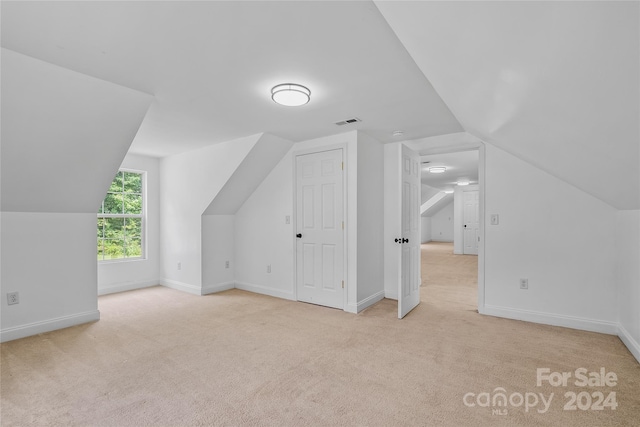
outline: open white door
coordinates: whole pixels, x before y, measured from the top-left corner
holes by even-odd
[[[398,318],[402,318],[420,303],[420,230],[419,226],[420,210],[420,159],[417,153],[402,144],[401,153],[401,180],[402,184],[401,197],[401,228],[402,236],[398,237],[401,248],[401,278],[398,291]]]

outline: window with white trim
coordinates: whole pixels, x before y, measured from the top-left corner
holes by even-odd
[[[97,227],[97,257],[99,261],[131,259],[144,259],[145,202],[144,204],[145,172],[125,170],[120,170],[114,179],[105,198],[102,203],[98,214]]]

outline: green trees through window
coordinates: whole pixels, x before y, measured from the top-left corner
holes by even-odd
[[[129,171],[119,171],[112,183],[98,213],[97,230],[97,254],[98,260],[107,260],[143,257],[143,231],[144,227],[143,192],[143,174]]]

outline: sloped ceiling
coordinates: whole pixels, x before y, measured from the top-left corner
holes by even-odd
[[[358,129],[383,142],[393,140],[392,131],[404,130],[404,138],[412,139],[461,131],[460,125],[423,75],[372,2],[330,2],[284,1],[280,2],[200,1],[13,2],[1,1],[2,46],[69,69],[154,95],[155,99],[131,147],[132,152],[160,157],[264,132],[295,142]],[[277,83],[294,82],[307,85],[312,91],[311,103],[299,108],[277,106],[270,98],[270,89]],[[338,127],[334,123],[355,116],[363,120],[360,124]]]
[[[1,105],[1,177],[2,211],[73,213],[96,213],[152,101],[149,95],[81,74],[2,48],[1,79],[2,92]]]
[[[292,146],[293,142],[267,134],[262,134],[246,156],[206,209],[202,215],[230,215],[235,213],[268,175],[289,150]]]
[[[639,122],[640,89],[639,2],[398,2],[376,1],[376,5],[422,71],[462,125],[466,131],[538,167],[619,209],[640,209],[640,133]]]

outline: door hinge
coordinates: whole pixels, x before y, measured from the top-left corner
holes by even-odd
[[[344,280],[342,280],[342,287],[344,290]]]
[[[341,169],[344,170],[344,162],[341,162]]]
[[[342,228],[344,231],[344,221],[342,221]]]

